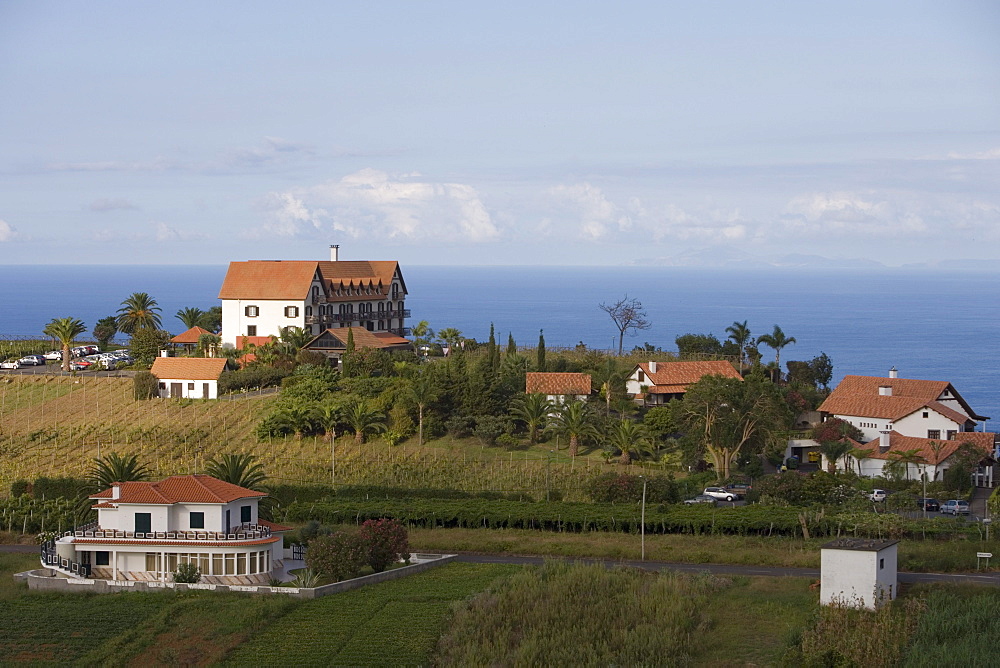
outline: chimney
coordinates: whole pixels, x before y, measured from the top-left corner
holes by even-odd
[[[883,454],[887,452],[890,448],[890,431],[880,431],[879,448],[880,453]]]
[[[879,396],[892,396],[892,387],[887,385],[879,386]]]
[[[116,500],[120,498],[120,493],[121,491],[119,483],[112,483],[112,500]]]
[[[169,357],[169,351],[165,349],[159,351],[159,356],[162,357]]]
[[[889,378],[892,379],[898,378],[898,373],[897,368],[893,366],[889,371]]]
[[[649,361],[648,364],[650,374],[655,374],[657,371],[657,362],[655,361]]]
[[[330,261],[337,262],[339,258],[339,245],[330,245]]]

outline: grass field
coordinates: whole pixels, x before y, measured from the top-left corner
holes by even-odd
[[[99,455],[114,451],[124,454],[135,453],[152,468],[154,476],[202,471],[205,461],[221,453],[253,453],[259,457],[272,480],[279,482],[335,482],[339,484],[453,488],[474,491],[524,491],[542,498],[547,489],[561,490],[570,498],[581,498],[584,482],[597,473],[621,468],[608,466],[594,452],[574,459],[552,444],[513,451],[483,447],[474,440],[436,439],[418,448],[412,440],[391,448],[379,440],[358,446],[350,436],[338,439],[335,450],[321,438],[258,440],[254,432],[260,418],[268,411],[276,396],[240,396],[228,401],[161,400],[135,401],[129,378],[85,376],[67,377],[25,375],[0,377],[0,494],[6,494],[13,480],[41,476],[82,475]]]

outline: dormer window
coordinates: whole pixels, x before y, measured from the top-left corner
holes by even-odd
[[[259,314],[259,307],[255,305],[249,305],[245,307],[245,317],[257,317]]]

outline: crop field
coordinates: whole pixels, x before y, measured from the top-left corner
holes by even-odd
[[[610,468],[595,456],[571,458],[563,451],[538,448],[516,451],[482,447],[472,441],[434,440],[418,448],[411,441],[392,447],[379,440],[359,445],[349,436],[338,439],[335,448],[321,438],[258,440],[255,431],[258,420],[266,413],[276,396],[240,395],[219,401],[171,400],[135,401],[130,378],[82,376],[0,376],[0,494],[5,494],[14,480],[46,476],[81,476],[98,456],[113,451],[123,454],[135,453],[152,468],[154,476],[199,472],[207,460],[221,453],[253,453],[262,461],[270,479],[277,481],[458,489],[473,491],[527,492],[538,497],[551,489],[563,491],[567,498],[579,498],[586,480]]]

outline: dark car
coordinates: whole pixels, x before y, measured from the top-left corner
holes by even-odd
[[[938,500],[931,498],[922,498],[917,500],[918,507],[929,512],[940,512],[940,504]]]
[[[702,494],[686,500],[682,503],[690,505],[701,504],[708,504],[715,505],[717,501],[715,497],[710,496]]]

